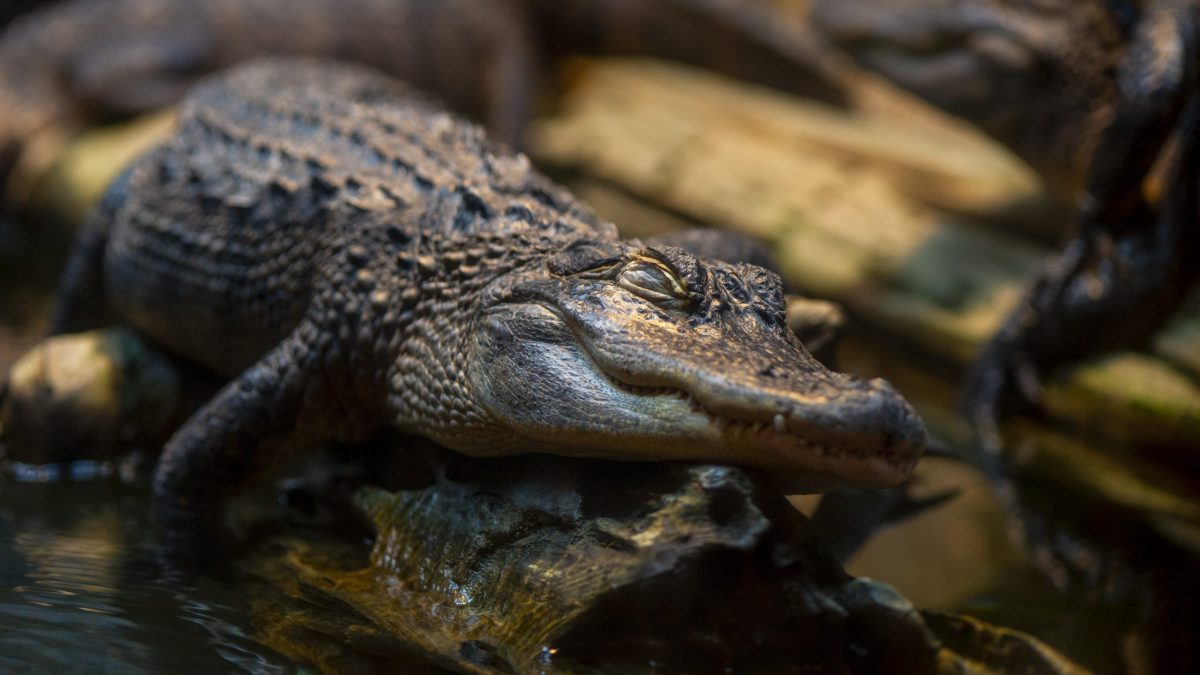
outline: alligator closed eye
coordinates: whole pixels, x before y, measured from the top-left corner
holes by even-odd
[[[668,309],[686,309],[691,299],[685,284],[669,267],[653,258],[646,257],[636,259],[625,266],[618,275],[618,284],[636,295]]]

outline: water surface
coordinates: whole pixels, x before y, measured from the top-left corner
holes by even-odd
[[[0,478],[0,673],[199,673],[232,672],[283,673],[298,670],[288,660],[251,639],[248,613],[233,585],[206,578],[187,586],[162,582],[154,553],[154,532],[148,517],[148,487],[114,479],[47,483],[18,482],[9,477]]]

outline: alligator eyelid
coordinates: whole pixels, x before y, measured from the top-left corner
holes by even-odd
[[[651,268],[663,275],[668,283],[663,285],[669,289],[670,295],[680,299],[690,298],[690,293],[686,282],[670,263],[656,256],[650,255],[643,256],[639,255],[628,266],[636,270],[638,265]]]
[[[693,301],[693,297],[687,290],[685,285],[667,267],[647,261],[636,261],[624,269],[632,267],[643,274],[652,269],[654,274],[660,275],[664,278],[659,279],[658,288],[637,283],[630,276],[623,273],[617,279],[618,285],[637,296],[661,309],[673,312],[687,312]]]
[[[656,304],[662,304],[669,301],[678,299],[674,295],[663,293],[627,282],[623,280],[618,283],[621,287],[634,293],[639,296]]]
[[[612,275],[610,274],[620,266],[616,260],[611,262],[602,263],[597,266],[593,267],[577,272],[574,276],[585,278],[602,278]]]
[[[661,253],[653,248],[649,248],[634,255],[634,261],[638,261],[653,264],[667,270],[669,274],[678,279],[682,280],[682,277],[670,260]]]

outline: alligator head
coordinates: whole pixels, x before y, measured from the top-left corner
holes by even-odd
[[[633,243],[581,241],[495,285],[487,294],[471,340],[468,376],[471,389],[494,418],[504,421],[523,446],[563,454],[633,459],[718,461],[763,468],[782,474],[796,491],[819,491],[843,485],[890,486],[907,478],[925,444],[924,426],[907,402],[884,380],[865,381],[830,371],[813,358],[787,329],[781,279],[763,268],[701,259],[672,247],[642,248]]]
[[[1123,0],[813,0],[810,18],[815,28],[864,65],[949,112],[973,122],[1032,164],[1060,193],[1073,198],[1097,135],[1109,119],[1106,107],[1114,94],[1112,75],[1137,12],[1135,3]]]

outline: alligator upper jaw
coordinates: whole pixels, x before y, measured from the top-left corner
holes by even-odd
[[[714,392],[701,386],[691,392],[665,381],[635,386],[592,360],[614,388],[630,397],[625,404],[635,408],[653,408],[655,416],[673,418],[685,440],[677,446],[668,439],[658,440],[658,451],[664,455],[680,451],[678,458],[729,462],[768,470],[783,476],[785,485],[793,492],[818,492],[841,487],[891,487],[908,479],[926,445],[924,426],[912,408],[886,383],[876,380],[847,391],[811,395],[807,401],[800,397],[756,407],[749,401],[732,402],[727,392]]]

